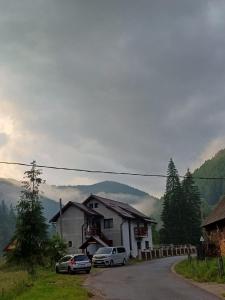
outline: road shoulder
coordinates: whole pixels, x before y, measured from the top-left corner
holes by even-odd
[[[221,299],[225,300],[225,297],[221,295],[225,294],[225,284],[221,284],[210,282],[197,282],[191,279],[186,278],[175,271],[175,265],[180,262],[175,262],[171,267],[171,271],[173,274],[173,275],[178,277],[182,279],[190,284],[200,288],[205,291],[216,296]]]

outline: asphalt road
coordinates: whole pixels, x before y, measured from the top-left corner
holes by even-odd
[[[178,277],[170,271],[171,266],[176,262],[183,259],[183,257],[168,257],[170,258],[165,258],[134,265],[122,267],[114,267],[103,271],[94,276],[90,276],[87,283],[90,287],[99,290],[104,295],[107,300],[176,300],[219,300],[216,296],[212,295],[182,279]]]

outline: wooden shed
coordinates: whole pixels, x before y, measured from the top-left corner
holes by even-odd
[[[221,255],[225,256],[225,196],[221,198],[221,199],[217,205],[209,215],[204,221],[202,225],[202,226],[205,230],[207,237],[209,241],[214,243],[220,248],[221,254]]]

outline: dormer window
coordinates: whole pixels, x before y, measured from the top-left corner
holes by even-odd
[[[89,206],[91,208],[93,208],[93,203],[90,203]]]
[[[95,203],[94,206],[94,208],[98,208],[98,203]]]

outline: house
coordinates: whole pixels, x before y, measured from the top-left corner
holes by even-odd
[[[202,226],[205,230],[206,235],[209,242],[215,243],[219,248],[222,255],[225,255],[225,197],[223,197],[219,202],[217,205],[209,215],[204,221],[202,225]]]
[[[16,240],[12,240],[4,247],[3,252],[9,252],[15,249],[16,245],[17,240],[16,242]]]
[[[151,225],[156,222],[154,221],[128,204],[94,195],[90,195],[82,204],[70,201],[62,209],[61,214],[60,211],[50,220],[51,223],[55,223],[57,232],[62,235],[63,239],[68,243],[68,252],[73,253],[87,250],[85,251],[92,255],[100,246],[116,246],[121,245],[125,247],[128,254],[134,257],[138,256],[141,249],[150,249],[152,246],[152,232]]]

